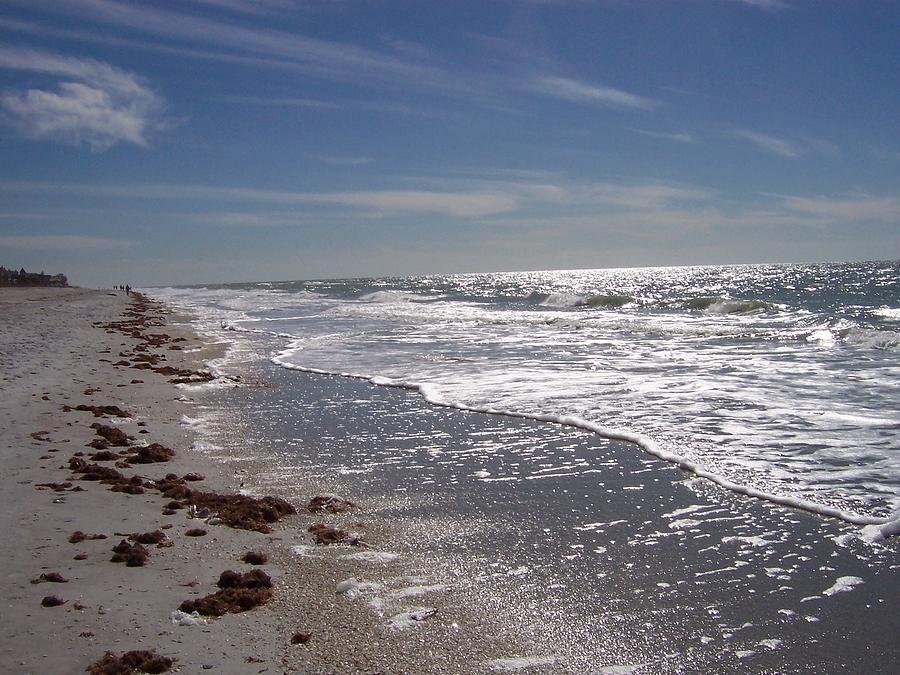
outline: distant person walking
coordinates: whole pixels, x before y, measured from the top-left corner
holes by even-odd
[[[125,288],[126,294],[129,295],[130,295],[130,291],[131,289],[130,285],[126,285]]]

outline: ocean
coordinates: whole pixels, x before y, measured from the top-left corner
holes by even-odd
[[[230,345],[218,369],[276,383],[246,396],[218,395],[270,451],[271,471],[264,480],[289,489],[292,476],[313,471],[340,489],[364,493],[418,534],[404,543],[406,551],[443,551],[441,574],[498,614],[510,602],[519,608],[517,627],[545,637],[535,657],[573,672],[703,670],[729,663],[738,670],[814,664],[825,672],[838,665],[830,636],[854,637],[848,663],[878,672],[898,650],[875,639],[872,631],[897,630],[897,538],[900,510],[900,262],[639,268],[266,282],[154,289],[152,295],[191,312],[199,329]],[[505,523],[500,531],[479,524]]]

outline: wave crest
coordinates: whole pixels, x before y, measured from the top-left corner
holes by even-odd
[[[587,305],[592,307],[613,308],[620,308],[636,302],[635,298],[629,295],[622,295],[614,294],[610,295],[600,294],[590,296],[587,300]]]
[[[777,306],[765,301],[756,299],[744,300],[732,299],[720,296],[705,296],[691,299],[684,303],[685,308],[692,311],[703,311],[714,314],[757,314],[776,310]]]

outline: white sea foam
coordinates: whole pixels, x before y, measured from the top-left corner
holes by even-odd
[[[407,389],[421,393],[426,400],[434,405],[493,415],[555,423],[591,432],[606,438],[631,442],[641,447],[644,451],[731,491],[748,496],[842,520],[855,525],[883,525],[890,522],[888,519],[865,515],[791,496],[772,493],[738,483],[707,469],[700,464],[674,452],[662,449],[654,440],[642,434],[613,429],[571,415],[531,414],[499,409],[489,406],[469,406],[443,400],[440,396],[430,395],[428,386],[379,376],[370,376],[362,373],[332,372],[328,374],[367,380],[376,385]],[[279,354],[272,358],[272,362],[289,369],[322,374],[327,372],[294,364]]]
[[[299,557],[314,558],[322,557],[315,553],[315,547],[311,545],[301,544],[290,546],[290,551],[295,555]]]
[[[900,307],[891,307],[883,306],[873,310],[873,313],[881,317],[892,320],[900,321]]]
[[[512,672],[534,668],[539,668],[553,665],[557,661],[557,657],[545,655],[541,656],[524,656],[492,659],[487,662],[488,668],[495,671]]]
[[[822,592],[822,595],[828,596],[832,596],[836,594],[851,591],[856,586],[864,583],[862,578],[855,576],[843,576],[838,578],[832,586]]]
[[[842,267],[798,266],[528,273],[375,282],[366,290],[349,292],[337,282],[193,290],[165,289],[164,294],[201,314],[201,321],[236,344],[250,344],[249,338],[292,342],[272,360],[283,366],[311,372],[364,378],[376,384],[414,390],[435,405],[566,424],[607,437],[634,442],[647,452],[732,491],[867,526],[861,536],[876,540],[899,533],[897,517],[884,515],[900,506],[900,456],[894,443],[900,424],[891,414],[900,370],[888,353],[897,349],[896,305],[889,285],[879,307],[865,307],[855,290],[851,303],[840,299]],[[478,478],[508,482],[559,474],[559,467],[517,477],[495,472]],[[232,349],[235,358],[258,357],[257,349]],[[861,265],[850,270],[852,276],[869,273]],[[769,297],[783,287],[791,290],[782,298]],[[278,332],[259,329],[271,319]],[[675,520],[706,520],[700,508],[694,517]],[[879,278],[892,281],[893,266]],[[221,321],[238,330],[221,332]]]
[[[871,542],[879,542],[891,536],[900,535],[900,515],[894,519],[883,523],[875,523],[862,528],[861,535],[864,540]]]
[[[416,625],[428,619],[436,613],[436,609],[429,607],[418,607],[399,613],[391,617],[385,624],[387,628],[394,630],[404,630]]]
[[[180,425],[187,427],[192,430],[199,431],[207,430],[207,420],[200,418],[192,418],[186,415],[182,415],[180,422]]]
[[[401,556],[395,553],[368,550],[349,554],[342,557],[345,559],[367,563],[380,564],[386,564],[398,560]]]

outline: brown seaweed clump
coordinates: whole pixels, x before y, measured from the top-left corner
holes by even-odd
[[[120,429],[111,426],[94,423],[90,426],[95,430],[95,434],[101,437],[109,446],[126,447],[130,445],[131,439]]]
[[[127,567],[136,567],[143,566],[149,557],[149,553],[147,549],[139,543],[132,544],[124,539],[112,549],[114,553],[110,561],[115,563],[124,562]]]
[[[129,479],[123,479],[116,481],[114,481],[110,491],[135,495],[144,493],[145,492],[143,479],[138,476],[134,476]],[[113,481],[102,481],[107,483]]]
[[[108,450],[103,450],[89,455],[89,459],[93,461],[115,461],[120,459],[120,456],[116,453],[112,452]]]
[[[152,443],[147,446],[139,448],[134,456],[128,458],[126,462],[130,464],[146,464],[151,463],[166,462],[175,456],[175,452],[171,449],[156,443]]]
[[[173,500],[187,499],[192,494],[192,490],[185,485],[183,480],[178,478],[173,474],[168,474],[164,479],[156,481],[155,485],[157,490],[159,490],[163,497]],[[167,508],[177,508],[172,505]]]
[[[348,543],[355,544],[359,541],[351,537],[347,532],[341,529],[331,527],[322,523],[318,523],[309,527],[308,530],[313,536],[317,544],[324,545],[328,545],[347,542]]]
[[[69,459],[69,469],[74,473],[83,474],[80,480],[91,481],[117,482],[126,480],[123,474],[113,468],[96,464],[90,464],[82,458],[76,456]]]
[[[207,535],[207,530],[200,528],[193,528],[186,531],[184,535],[191,537],[201,537]]]
[[[347,512],[357,507],[354,503],[343,499],[335,495],[319,495],[312,498],[305,507],[310,513],[321,513],[325,512],[334,514]]]
[[[241,560],[247,564],[258,565],[265,565],[268,561],[268,556],[266,553],[257,551],[248,551],[242,556]]]
[[[45,582],[58,583],[66,583],[69,581],[60,574],[61,573],[55,572],[51,572],[49,573],[42,573],[38,578],[31,580],[31,584],[36,584]]]
[[[98,540],[105,539],[108,537],[103,534],[87,534],[79,530],[71,534],[68,539],[69,543],[79,543],[86,540]]]
[[[45,596],[41,602],[41,606],[46,607],[53,607],[60,606],[66,603],[67,601],[56,596]]]
[[[129,540],[140,544],[151,545],[158,545],[167,539],[166,535],[163,531],[158,529],[151,532],[130,534]]]
[[[221,574],[217,585],[220,590],[213,594],[194,600],[186,600],[180,605],[179,609],[184,612],[190,613],[195,611],[204,616],[213,616],[218,617],[228,613],[238,613],[250,610],[268,602],[272,596],[272,584],[270,576],[261,570],[253,570],[243,574],[229,570]]]
[[[281,498],[269,496],[258,498],[242,495],[228,495],[208,492],[188,491],[187,505],[214,512],[224,524],[236,529],[243,529],[267,533],[271,532],[270,524],[277,522],[286,516],[297,512],[290,503]]]
[[[113,405],[106,405],[98,406],[81,404],[73,408],[67,405],[62,406],[63,412],[68,412],[74,410],[90,412],[96,417],[102,417],[111,416],[123,418],[130,418],[129,414],[117,406]]]
[[[145,673],[156,674],[168,672],[172,667],[174,663],[173,659],[155,654],[152,650],[135,650],[124,653],[120,656],[116,656],[112,652],[108,652],[100,659],[89,666],[86,671],[91,675],[131,675],[135,673]]]

